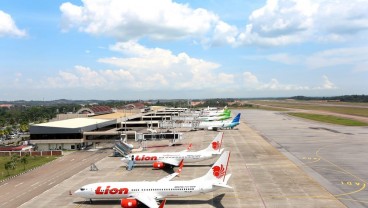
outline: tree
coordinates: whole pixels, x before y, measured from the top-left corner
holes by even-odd
[[[13,162],[15,167],[16,167],[17,162],[21,159],[20,158],[18,154],[12,154],[11,158],[11,162]]]
[[[11,162],[12,164],[12,161],[9,161],[5,163],[4,166],[4,167],[7,172],[8,177],[10,173],[9,172],[9,168],[10,170],[12,166]]]
[[[26,155],[22,157],[21,157],[20,161],[23,165],[24,169],[22,170],[25,170],[26,166],[27,163],[28,165],[28,156],[30,155]]]
[[[4,166],[4,167],[7,172],[8,177],[10,175],[9,171],[10,169],[14,170],[16,167],[16,165],[14,161],[9,161],[5,163]]]

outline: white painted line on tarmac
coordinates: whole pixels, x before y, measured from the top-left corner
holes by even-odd
[[[33,184],[30,186],[34,186],[40,183],[41,182],[37,182]]]
[[[52,182],[47,185],[50,185],[54,183],[55,182]]]
[[[20,183],[14,186],[15,187],[16,187],[23,184],[23,182]]]

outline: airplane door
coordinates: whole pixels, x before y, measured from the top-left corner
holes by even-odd
[[[127,167],[125,168],[129,171],[132,170],[134,166],[134,155],[132,155],[131,159],[128,163]]]

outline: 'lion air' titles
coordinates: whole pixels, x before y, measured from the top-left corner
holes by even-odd
[[[108,186],[104,189],[103,190],[101,186],[98,186],[95,191],[95,194],[99,195],[112,194],[128,194],[128,188],[112,188],[109,186]]]
[[[144,161],[144,160],[148,161],[152,161],[157,160],[157,156],[144,156],[146,155],[139,156],[138,154],[135,158],[136,161]]]

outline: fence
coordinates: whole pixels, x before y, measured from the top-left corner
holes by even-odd
[[[48,151],[0,151],[0,157],[5,157],[10,156],[14,154],[16,154],[20,156],[28,155],[33,156],[60,156],[62,155],[62,151],[60,150],[52,150]]]

